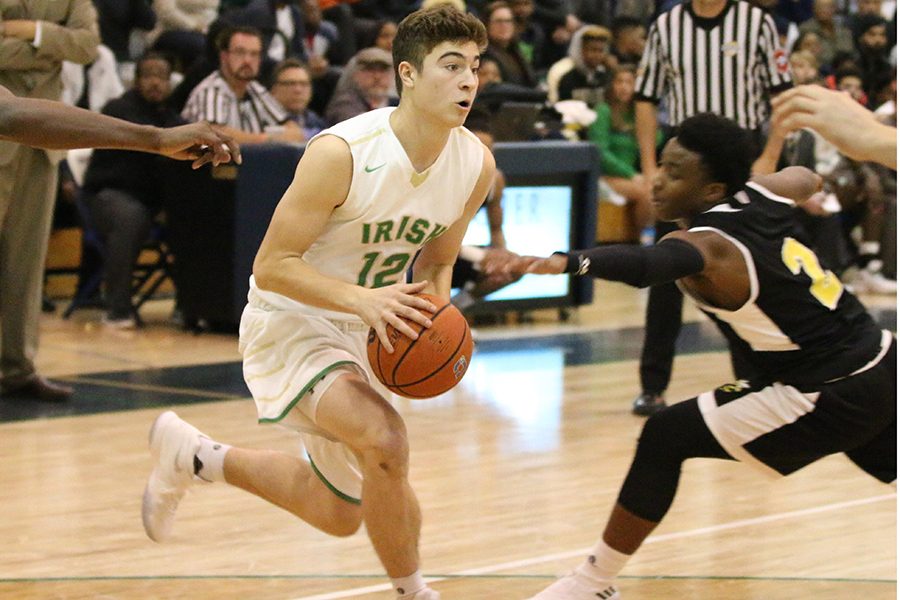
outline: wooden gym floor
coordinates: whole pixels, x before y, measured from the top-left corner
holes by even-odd
[[[166,323],[172,302],[158,301],[144,307],[149,327],[139,332],[107,331],[98,325],[99,314],[81,310],[69,321],[44,317],[40,371],[75,385],[78,395],[62,408],[0,399],[0,598],[29,599],[63,598],[386,599],[393,597],[363,531],[348,539],[332,539],[256,498],[223,485],[197,487],[182,504],[173,542],[160,545],[146,539],[140,523],[140,496],[150,464],[146,443],[147,428],[162,407],[170,407],[214,437],[233,444],[298,451],[295,436],[277,427],[256,425],[255,410],[243,386],[234,336],[183,333]],[[535,313],[535,324],[480,328],[473,367],[458,389],[433,401],[399,401],[411,435],[413,480],[424,514],[421,548],[424,570],[445,599],[525,599],[577,564],[599,535],[630,461],[643,420],[628,413],[635,392],[645,293],[613,284],[600,284],[594,305],[580,309],[569,323],[558,323],[554,312]],[[873,481],[840,456],[833,456],[781,481],[767,481],[742,464],[698,459],[686,464],[679,493],[669,516],[624,570],[620,588],[625,599],[885,600],[896,597],[896,489]],[[730,368],[720,336],[689,308],[669,400],[685,398],[730,380]],[[864,299],[885,327],[896,330],[895,300]]]

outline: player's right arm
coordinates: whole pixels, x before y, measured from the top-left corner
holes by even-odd
[[[413,284],[399,283],[379,288],[366,288],[331,277],[315,269],[303,259],[303,255],[322,234],[333,211],[344,202],[349,191],[352,177],[352,158],[346,142],[336,136],[326,135],[315,140],[306,150],[297,167],[294,178],[278,205],[254,262],[253,271],[257,286],[261,289],[277,293],[308,305],[357,315],[377,332],[382,343],[389,351],[393,350],[386,332],[387,324],[391,325],[412,339],[418,336],[402,317],[430,327],[430,320],[416,309],[420,308],[433,312],[437,309],[425,300],[411,295],[421,291],[429,284],[425,281]]]

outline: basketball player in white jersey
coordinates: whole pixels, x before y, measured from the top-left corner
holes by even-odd
[[[277,209],[256,258],[248,304],[241,321],[240,342],[246,380],[256,402],[261,423],[278,423],[301,432],[309,460],[278,452],[243,449],[216,443],[169,411],[156,419],[149,440],[156,463],[144,493],[143,520],[148,535],[159,542],[168,536],[179,501],[194,479],[226,482],[260,496],[331,535],[349,536],[363,524],[399,598],[434,599],[440,596],[425,585],[419,568],[418,545],[421,518],[417,500],[408,482],[408,443],[405,425],[368,369],[365,348],[367,331],[371,326],[389,349],[388,324],[415,340],[416,334],[403,318],[429,326],[431,321],[417,309],[435,310],[434,306],[413,294],[428,292],[449,300],[451,271],[468,224],[484,200],[495,178],[493,156],[462,124],[475,97],[480,53],[487,43],[483,25],[471,15],[443,6],[413,13],[400,24],[393,50],[398,90],[402,90],[399,107],[374,110],[339,124],[312,138]],[[421,248],[413,267],[413,283],[406,283],[406,271]]]

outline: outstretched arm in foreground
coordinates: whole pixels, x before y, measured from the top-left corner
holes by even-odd
[[[849,157],[858,160],[877,162],[893,169],[897,168],[897,130],[878,121],[874,115],[845,93],[826,89],[816,85],[805,85],[784,92],[773,99],[775,124],[789,131],[805,127],[815,130]]]
[[[87,147],[132,150],[156,153],[179,160],[193,160],[195,169],[207,163],[219,164],[231,161],[241,162],[238,145],[228,136],[216,130],[207,123],[196,123],[166,129],[136,124],[49,100],[18,98],[0,85],[0,139],[47,149],[66,149]]]

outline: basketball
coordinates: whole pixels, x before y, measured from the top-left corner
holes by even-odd
[[[469,327],[465,319],[456,307],[439,297],[429,294],[417,294],[438,307],[434,315],[422,310],[432,320],[432,326],[426,329],[417,323],[407,321],[419,335],[418,340],[412,340],[388,324],[387,332],[395,351],[391,355],[383,346],[374,329],[370,329],[367,342],[367,356],[375,376],[391,391],[407,398],[422,399],[437,396],[453,388],[463,377],[471,360],[473,341]]]

